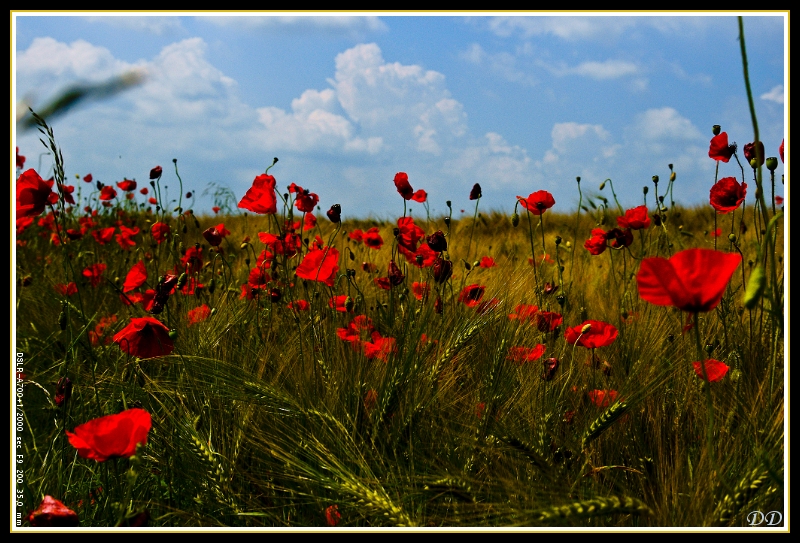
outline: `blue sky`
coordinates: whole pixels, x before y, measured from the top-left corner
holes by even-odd
[[[133,70],[144,75],[143,83],[112,98],[80,104],[51,122],[70,177],[91,175],[107,184],[127,178],[145,182],[153,165],[164,167],[164,183],[178,189],[171,159],[176,158],[185,187],[200,195],[211,183],[229,188],[239,198],[277,156],[281,161],[271,170],[281,188],[294,182],[319,194],[322,210],[340,202],[344,217],[396,217],[404,205],[392,182],[395,172],[407,171],[413,189],[426,189],[432,215],[446,212],[445,201],[451,199],[456,214],[474,209],[467,195],[476,181],[483,187],[482,210],[512,211],[516,198],[544,188],[555,196],[557,211],[573,212],[578,202],[575,177],[581,175],[583,192],[595,195],[602,180],[610,177],[624,207],[639,205],[653,175],[668,179],[670,162],[676,170],[675,200],[685,204],[707,203],[717,164],[707,156],[712,124],[719,124],[740,147],[754,138],[742,74],[736,13],[702,15],[597,13],[580,15],[471,13],[442,16],[385,13],[341,16],[186,14],[52,14],[13,12],[12,99],[40,106],[70,84],[100,82]],[[787,39],[788,11],[746,15],[744,25],[755,104],[767,156],[776,156],[786,130]],[[52,163],[35,130],[15,131],[16,143],[30,166],[49,174]],[[720,165],[719,176],[742,176],[734,161]],[[195,199],[196,212],[208,211],[214,202],[209,195]],[[425,214],[421,205],[414,204],[414,215]]]

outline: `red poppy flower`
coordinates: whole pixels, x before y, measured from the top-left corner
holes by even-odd
[[[414,191],[409,182],[408,175],[404,172],[398,172],[394,178],[394,183],[396,187],[399,194],[406,200],[411,200],[414,194]]]
[[[103,245],[111,241],[114,235],[116,229],[112,225],[112,227],[105,228],[98,230],[92,232],[92,235],[98,244]]]
[[[480,184],[476,183],[475,183],[470,191],[469,200],[474,200],[478,199],[482,197],[482,192]]]
[[[485,292],[485,286],[475,284],[464,287],[464,288],[459,295],[459,301],[464,303],[469,307],[474,307],[479,304]]]
[[[393,286],[397,286],[401,284],[405,278],[405,277],[400,269],[393,260],[391,260],[388,267],[388,277],[390,282]]]
[[[310,305],[308,301],[304,300],[297,300],[292,302],[287,305],[287,308],[292,309],[298,311],[306,311],[310,309]]]
[[[616,339],[618,335],[618,330],[612,325],[602,321],[588,320],[577,326],[567,329],[565,333],[566,342],[572,345],[576,345],[592,349],[607,346],[613,343]]]
[[[381,236],[377,227],[372,227],[365,233],[364,238],[364,243],[366,246],[376,250],[379,250],[382,246],[384,242],[383,238]]]
[[[696,374],[700,379],[704,379],[702,367],[704,363],[709,382],[718,382],[725,376],[729,369],[728,365],[720,361],[712,359],[708,359],[703,362],[693,362],[693,367]]]
[[[46,495],[37,509],[30,513],[26,518],[32,527],[74,527],[79,525],[79,519],[77,514],[60,501],[48,495]]]
[[[493,258],[487,256],[483,256],[485,257],[482,257],[479,263],[479,267],[484,268],[490,268],[496,266],[496,263]]]
[[[146,195],[149,193],[149,189],[146,187],[144,187],[139,190],[139,191],[142,195]]]
[[[218,206],[214,206],[213,205],[212,210],[216,215],[220,210],[221,208]]]
[[[148,203],[150,203],[152,205],[157,205],[158,203],[157,199],[153,197],[149,197],[151,198],[148,198]]]
[[[309,212],[304,215],[303,222],[303,231],[311,230],[316,227],[317,222],[317,218],[314,214]],[[299,222],[295,224],[295,228],[299,228],[300,225]]]
[[[541,215],[555,204],[555,200],[550,192],[544,190],[540,190],[530,194],[527,198],[517,197],[521,204],[534,215]]]
[[[122,249],[127,250],[136,245],[132,238],[139,233],[139,227],[129,228],[123,225],[120,225],[121,233],[115,236],[115,239]]]
[[[113,186],[107,185],[102,188],[100,193],[99,200],[104,201],[108,201],[114,199],[117,195],[117,193]]]
[[[149,179],[153,180],[158,178],[161,177],[162,173],[162,168],[159,164],[157,166],[151,169],[149,175]]]
[[[427,243],[431,250],[438,252],[444,252],[447,248],[447,242],[446,238],[444,234],[441,230],[439,230],[427,237],[426,238]]]
[[[554,332],[563,322],[563,316],[558,312],[540,311],[534,316],[538,330],[545,332]]]
[[[371,335],[372,341],[362,343],[364,350],[365,357],[368,359],[372,359],[377,358],[382,361],[386,362],[389,356],[397,350],[396,342],[395,338],[381,336],[378,331],[374,331]]]
[[[78,453],[82,458],[91,459],[102,462],[112,458],[128,458],[134,455],[138,444],[146,445],[147,437],[152,425],[151,416],[146,410],[138,408],[132,408],[117,414],[106,416],[91,420],[75,428],[74,432],[66,431],[70,444],[77,449]]]
[[[193,309],[189,310],[187,316],[188,316],[189,326],[199,323],[207,319],[211,314],[211,309],[205,304],[200,306]]]
[[[93,177],[91,173],[90,173],[83,177],[83,181],[87,183],[91,183],[93,181]]]
[[[19,235],[23,233],[25,229],[31,226],[34,222],[34,216],[27,216],[29,217],[24,217],[16,219],[16,234]]]
[[[592,403],[593,403],[598,407],[607,407],[617,399],[618,392],[614,390],[596,390],[598,389],[588,392],[588,396]]]
[[[338,295],[330,298],[328,302],[329,307],[339,312],[352,312],[353,308],[352,301],[349,296],[345,295]],[[348,311],[348,305],[350,305],[350,309]]]
[[[151,233],[156,242],[160,244],[161,243],[166,240],[170,233],[170,227],[168,224],[161,222],[157,222],[152,225],[151,229]]]
[[[538,344],[537,346],[532,348],[524,347],[512,347],[509,349],[509,353],[506,359],[511,360],[520,365],[527,362],[531,362],[540,359],[545,351],[546,347],[542,344]]]
[[[202,232],[203,236],[210,245],[215,247],[219,246],[223,239],[218,230],[214,227],[211,227]]]
[[[123,287],[123,292],[127,293],[141,286],[147,279],[147,271],[143,261],[139,261],[136,265],[134,265],[127,275]]]
[[[707,249],[688,249],[677,253],[669,259],[659,257],[643,259],[637,277],[640,298],[656,305],[673,306],[688,312],[706,312],[715,308],[720,302],[725,289],[733,274],[741,262],[741,257],[735,253],[725,253]]]
[[[425,190],[421,189],[420,189],[416,191],[415,191],[412,196],[411,198],[412,200],[420,203],[424,203],[427,199],[427,194]]]
[[[20,148],[16,147],[16,168],[18,169],[22,169],[26,160],[25,156],[19,154],[19,149]]]
[[[446,282],[451,277],[453,265],[452,261],[444,259],[440,254],[433,263],[433,275],[436,282],[440,284]]]
[[[735,152],[737,146],[728,144],[728,136],[726,132],[722,132],[711,139],[708,155],[712,159],[725,162],[727,163]]]
[[[338,525],[341,519],[341,515],[338,510],[338,505],[332,505],[327,507],[325,511],[326,519],[328,526],[334,527]]]
[[[784,140],[783,138],[779,148],[779,153],[781,160],[782,163],[784,163]]]
[[[584,247],[593,255],[598,255],[603,253],[607,247],[606,240],[606,232],[600,228],[596,228],[592,230],[592,237],[584,242]]]
[[[731,212],[738,208],[745,199],[747,184],[743,183],[739,184],[737,180],[733,177],[724,177],[714,184],[710,190],[710,203],[719,214],[726,214]]]
[[[633,242],[633,235],[630,229],[626,229],[615,228],[606,233],[606,239],[611,241],[611,247],[618,249],[630,246]]]
[[[174,347],[173,342],[169,335],[169,329],[161,322],[151,317],[144,317],[140,318],[131,318],[130,323],[113,337],[113,341],[119,345],[121,350],[127,354],[141,358],[151,358],[165,356],[171,353]]]
[[[137,181],[133,180],[124,179],[124,180],[115,184],[122,190],[128,192],[134,191],[137,187]]]
[[[538,306],[524,304],[520,304],[515,307],[513,313],[509,314],[509,320],[518,320],[522,321],[527,320],[532,320],[538,311],[539,310]]]
[[[348,239],[357,243],[363,242],[364,238],[364,234],[362,230],[358,229],[355,229],[348,234]]]
[[[721,228],[716,228],[718,229],[709,232],[709,236],[712,237],[719,237],[722,235],[722,231]]]
[[[757,166],[762,166],[765,161],[765,151],[763,142],[758,141],[757,144],[754,142],[749,143],[744,145],[743,149],[743,153],[749,164],[758,156],[760,159],[756,165]],[[756,149],[757,148],[759,152],[757,156]]]
[[[304,191],[299,193],[295,202],[295,207],[300,211],[305,213],[312,212],[319,201],[319,197],[317,194],[308,192],[309,191]]]
[[[330,208],[326,213],[326,215],[330,221],[337,224],[341,222],[341,208],[340,204],[333,204]]]
[[[391,290],[392,284],[388,277],[378,277],[373,279],[373,281],[379,289],[387,290]]]
[[[261,174],[255,178],[251,187],[238,204],[238,208],[243,208],[258,214],[273,214],[277,213],[277,202],[275,192],[276,181],[274,177],[266,174]]]
[[[102,263],[98,263],[90,266],[86,268],[82,271],[82,275],[87,278],[88,278],[92,287],[97,287],[102,280],[102,275],[107,268],[106,264]]]
[[[427,283],[417,282],[412,282],[412,292],[415,297],[419,300],[421,300],[428,295],[430,291],[430,287]]]
[[[340,255],[336,248],[330,247],[326,249],[315,249],[308,252],[301,263],[296,270],[296,275],[301,278],[313,281],[318,281],[332,287],[334,284],[339,268],[338,264]]]
[[[399,236],[397,236],[398,245],[411,253],[415,253],[416,252],[419,241],[425,238],[425,233],[420,227],[416,225],[411,217],[402,217],[398,219],[398,228],[400,232]]]
[[[186,250],[185,254],[181,259],[185,267],[185,271],[187,274],[194,273],[199,273],[202,269],[203,262],[202,255],[202,249],[195,246],[192,246]]]
[[[433,251],[430,248],[426,243],[421,243],[414,252],[409,251],[401,245],[398,245],[398,249],[412,265],[420,268],[432,266],[438,255]]]
[[[28,217],[35,217],[39,215],[44,211],[47,204],[56,202],[58,197],[52,190],[52,185],[43,180],[35,170],[29,169],[20,175],[16,183],[16,215],[17,219]]]
[[[626,210],[626,211],[623,217],[617,217],[617,222],[619,227],[635,230],[644,229],[649,227],[651,223],[651,220],[648,215],[648,211],[646,206],[642,205],[637,207]]]
[[[62,296],[70,296],[77,293],[78,291],[76,283],[70,282],[66,284],[56,284],[55,287],[56,291]]]
[[[75,205],[75,201],[72,195],[75,189],[73,185],[67,185],[59,184],[58,187],[62,194],[65,202],[72,205]]]

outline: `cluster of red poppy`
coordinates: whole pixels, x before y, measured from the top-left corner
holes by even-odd
[[[336,332],[338,337],[344,341],[348,342],[355,350],[363,352],[364,356],[368,359],[376,359],[386,362],[391,354],[397,351],[396,341],[395,338],[385,337],[374,327],[371,319],[364,315],[358,315],[352,319],[346,328],[338,328]]]

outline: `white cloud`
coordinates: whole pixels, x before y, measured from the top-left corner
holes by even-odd
[[[598,62],[592,61],[584,62],[568,71],[578,75],[584,75],[599,80],[617,78],[638,73],[638,68],[634,63],[617,60],[610,60],[603,62]]]
[[[699,141],[703,137],[700,131],[692,124],[690,120],[680,115],[675,109],[668,107],[657,109],[650,109],[638,115],[635,124],[632,129],[636,139],[649,141],[674,140]]]
[[[619,35],[627,29],[636,24],[636,19],[623,17],[549,16],[516,16],[514,17],[494,17],[489,20],[488,26],[493,33],[501,37],[508,37],[516,35],[525,38],[542,35],[552,35],[567,40],[580,40],[602,38]]]
[[[774,102],[780,104],[784,104],[784,89],[783,85],[777,85],[768,92],[764,93],[760,97],[761,99]]]
[[[49,37],[34,39],[28,49],[17,54],[16,63],[17,78],[28,88],[34,88],[48,81],[58,80],[64,84],[76,80],[99,81],[121,73],[133,66],[114,58],[108,49],[97,47],[83,40],[77,40],[68,45]]]

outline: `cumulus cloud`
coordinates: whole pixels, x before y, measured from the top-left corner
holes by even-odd
[[[650,109],[638,115],[633,130],[637,139],[650,141],[673,140],[700,141],[703,137],[700,131],[692,124],[690,120],[680,115],[674,108],[666,107],[657,109]]]
[[[764,100],[771,101],[780,104],[784,104],[784,89],[783,85],[778,85],[774,87],[768,92],[761,94],[760,98]]]
[[[27,88],[33,88],[44,84],[48,81],[66,82],[78,79],[90,81],[99,81],[121,73],[132,67],[132,65],[116,59],[108,49],[95,46],[83,40],[77,40],[68,45],[49,37],[35,38],[27,50],[18,53],[16,59],[16,69],[18,81]]]

